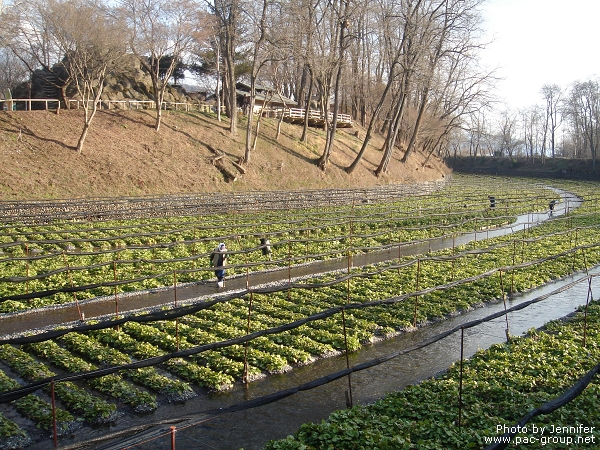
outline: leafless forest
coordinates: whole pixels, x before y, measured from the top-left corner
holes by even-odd
[[[256,86],[267,86],[273,95],[292,100],[297,107],[332,113],[326,124],[327,138],[316,164],[325,171],[334,147],[338,114],[349,114],[365,128],[362,149],[345,171],[353,172],[374,132],[386,137],[376,175],[386,172],[392,153],[400,151],[404,162],[416,148],[428,154],[453,155],[526,156],[534,160],[563,156],[595,159],[598,135],[600,89],[597,80],[575,82],[568,91],[553,85],[544,85],[539,94],[544,103],[522,111],[505,111],[494,96],[494,70],[481,66],[479,58],[485,47],[481,9],[486,0],[268,0],[258,1],[236,0],[4,0],[0,5],[0,86],[5,97],[18,85],[35,83],[36,76],[55,84],[63,101],[75,97],[88,103],[77,150],[81,151],[108,76],[117,77],[130,68],[131,57],[153,79],[151,97],[161,105],[167,84],[189,76],[216,98],[218,106],[224,105],[231,134],[238,134],[238,102],[236,83],[242,81],[250,85],[249,110],[253,111]],[[248,115],[244,164],[252,162],[254,137],[259,131],[260,116]],[[155,129],[160,132],[162,109],[157,107]]]

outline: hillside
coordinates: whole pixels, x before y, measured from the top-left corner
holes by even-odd
[[[361,187],[395,183],[411,183],[444,178],[450,170],[434,157],[424,167],[422,155],[415,154],[405,165],[399,162],[401,151],[393,158],[388,173],[378,178],[372,174],[381,157],[381,138],[374,139],[360,167],[351,176],[342,171],[354,158],[362,143],[353,133],[364,136],[364,130],[358,128],[339,130],[330,164],[325,174],[314,165],[323,148],[325,135],[322,130],[311,129],[308,144],[300,144],[301,127],[283,123],[280,139],[275,141],[277,123],[272,119],[262,119],[260,132],[261,136],[245,174],[239,175],[236,182],[227,182],[223,174],[213,163],[215,150],[224,152],[228,158],[236,162],[244,154],[245,120],[241,118],[239,136],[231,138],[227,121],[217,122],[215,114],[174,111],[165,112],[161,131],[153,130],[154,116],[152,111],[99,111],[92,124],[83,153],[79,154],[74,150],[83,124],[83,111],[62,111],[58,114],[48,111],[0,112],[0,200],[129,196],[157,194],[257,190],[289,190],[313,188]]]

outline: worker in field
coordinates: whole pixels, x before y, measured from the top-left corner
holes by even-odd
[[[216,267],[214,272],[217,278],[217,288],[224,288],[224,282],[226,271],[225,267],[227,263],[227,249],[224,243],[220,243],[213,251],[210,256],[211,267]]]
[[[260,239],[261,249],[263,255],[269,258],[269,262],[272,258],[272,250],[270,240],[265,237]]]

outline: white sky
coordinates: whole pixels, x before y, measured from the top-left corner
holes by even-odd
[[[502,80],[498,82],[498,96],[510,109],[517,109],[543,103],[540,91],[543,84],[556,84],[564,88],[576,81],[583,81],[600,74],[600,35],[597,30],[600,16],[600,0],[487,0],[483,7],[485,21],[484,26],[493,41],[483,52],[483,63],[490,68],[498,67],[497,74]]]

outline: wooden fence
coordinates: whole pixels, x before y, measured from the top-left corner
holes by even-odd
[[[42,106],[35,109],[48,110],[61,110],[61,101],[57,99],[7,99],[5,100],[0,100],[0,106],[2,110],[19,110],[32,111],[34,103]],[[103,100],[99,102],[99,109],[111,110],[112,109],[134,110],[145,109],[156,109],[156,102],[148,100]],[[181,102],[163,102],[161,108],[165,110],[174,110],[191,111],[210,112],[214,111],[213,105]],[[70,108],[80,109],[92,103],[79,100],[68,100]],[[224,106],[221,110],[224,111]]]
[[[283,114],[284,121],[292,123],[303,123],[305,118],[306,110],[302,108],[272,108],[268,109],[263,109],[262,114],[269,117],[279,117]],[[314,126],[323,126],[325,122],[325,115],[319,110],[310,109],[308,112],[308,117],[309,125]],[[337,124],[338,127],[352,127],[352,119],[351,115],[338,113]],[[333,121],[333,113],[329,111],[328,116],[329,121]]]
[[[0,101],[0,105],[3,110],[22,110],[31,111],[34,104],[42,104],[41,108],[35,109],[52,110],[60,110],[61,102],[57,99],[9,99]],[[156,102],[151,100],[101,100],[99,104],[99,109],[112,110],[110,109],[133,110],[156,109]],[[283,117],[286,122],[295,123],[302,123],[307,110],[300,108],[264,108],[259,112],[268,117]],[[163,102],[160,107],[165,110],[173,110],[211,112],[215,110],[214,106],[206,104],[179,102]],[[318,110],[309,109],[308,118],[310,126],[323,126],[325,122],[324,114]],[[352,117],[347,114],[338,114],[337,127],[352,127]],[[79,109],[92,103],[79,100],[68,100],[69,106]],[[328,117],[330,122],[333,118],[333,113],[329,112]],[[225,107],[221,106],[221,111],[225,113]]]
[[[35,103],[41,103],[44,107],[39,109],[49,110],[47,109],[60,109],[61,105],[59,99],[6,99],[4,100],[0,100],[1,109],[7,111],[20,109],[21,110],[32,110],[32,105]],[[20,105],[24,105],[20,108],[19,107]]]

